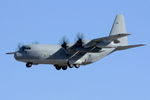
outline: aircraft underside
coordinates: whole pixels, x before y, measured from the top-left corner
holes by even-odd
[[[111,49],[103,49],[103,52],[97,53],[87,53],[83,55],[80,55],[82,54],[79,55],[83,57],[76,56],[76,60],[75,58],[69,59],[60,59],[59,57],[54,59],[42,58],[32,59],[30,56],[30,59],[17,59],[16,57],[16,60],[23,62],[27,63],[26,64],[26,67],[29,68],[33,65],[44,64],[50,64],[54,65],[54,67],[58,70],[62,69],[65,70],[68,68],[74,68],[72,67],[79,68],[80,66],[81,65],[85,65],[93,63],[106,56],[111,53],[116,49],[113,48]]]

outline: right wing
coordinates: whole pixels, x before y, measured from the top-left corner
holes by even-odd
[[[65,51],[70,54],[76,54],[74,53],[78,52],[93,53],[104,52],[100,49],[105,48],[117,48],[113,46],[107,46],[109,43],[115,40],[118,42],[120,42],[116,39],[121,38],[129,35],[131,34],[121,33],[123,34],[118,34],[105,37],[95,39],[91,40],[86,44],[81,47],[79,47],[75,45],[72,46]]]

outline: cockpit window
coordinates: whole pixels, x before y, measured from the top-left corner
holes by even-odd
[[[22,46],[20,49],[20,51],[30,50],[31,48],[27,46]]]
[[[30,49],[32,48],[28,47],[23,46],[23,49]]]

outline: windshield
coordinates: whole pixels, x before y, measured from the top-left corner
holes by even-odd
[[[27,46],[23,46],[18,50],[20,51],[24,51],[32,49],[31,48]]]

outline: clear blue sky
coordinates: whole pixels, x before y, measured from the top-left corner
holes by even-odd
[[[150,0],[0,0],[0,32],[1,36],[0,41],[0,61],[1,59],[0,68],[0,100],[150,100],[150,49],[149,45],[150,41]],[[24,63],[18,62],[10,55],[5,55],[6,52],[13,51],[16,49],[18,43],[22,43],[27,44],[37,41],[43,44],[59,44],[61,37],[65,35],[70,38],[70,42],[74,42],[75,38],[77,32],[81,32],[85,34],[85,39],[90,39],[105,36],[109,34],[113,21],[117,13],[122,13],[124,16],[126,21],[127,31],[132,34],[129,38],[129,43],[132,44],[144,43],[148,46],[125,50],[127,51],[116,52],[106,57],[95,63],[86,66],[82,66],[78,69],[73,68],[66,71],[58,71],[51,65],[42,65],[34,66],[29,69],[26,68]]]

